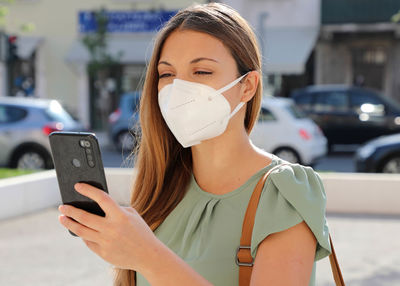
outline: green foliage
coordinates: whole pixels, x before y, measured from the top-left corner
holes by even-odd
[[[0,28],[4,28],[6,21],[6,16],[7,16],[9,12],[9,8],[4,6],[1,6],[0,4]]]
[[[38,171],[36,170],[32,170],[18,169],[0,168],[0,179],[12,177],[17,176],[34,173]]]
[[[119,63],[122,53],[115,56],[108,53],[107,48],[107,28],[108,20],[105,8],[101,8],[100,10],[94,12],[95,18],[97,25],[97,31],[93,33],[89,33],[82,38],[82,42],[89,52],[91,57],[88,66],[88,70],[91,75],[96,75],[100,71]]]
[[[400,9],[398,12],[391,17],[391,21],[397,23],[399,23],[400,21]]]
[[[35,30],[36,29],[36,25],[34,23],[30,22],[29,23],[25,23],[20,26],[21,31],[26,32],[31,32]]]
[[[15,2],[15,0],[0,0],[0,30],[4,30],[6,25],[6,18],[9,13],[9,8],[7,7]],[[21,25],[20,30],[23,32],[31,32],[36,29],[34,23],[25,23]]]

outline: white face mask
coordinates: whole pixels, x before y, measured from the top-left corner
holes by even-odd
[[[167,85],[160,90],[158,97],[159,104],[163,117],[174,136],[184,148],[199,144],[204,140],[216,137],[222,134],[226,129],[230,118],[245,104],[241,101],[232,112],[229,101],[221,94],[228,90],[238,83],[247,73],[224,87],[218,90],[203,84],[176,79],[172,83]]]

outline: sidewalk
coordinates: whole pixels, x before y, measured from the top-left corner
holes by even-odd
[[[59,213],[56,208],[51,208],[41,212],[8,220],[0,221],[0,285],[15,286],[25,285],[44,286],[72,285],[77,286],[108,286],[112,285],[111,267],[88,249],[80,239],[72,237],[58,222]],[[338,215],[328,214],[329,227],[346,284],[352,286],[387,286],[400,285],[400,217],[394,217],[350,215]],[[317,263],[317,286],[323,286],[334,285],[328,257]]]

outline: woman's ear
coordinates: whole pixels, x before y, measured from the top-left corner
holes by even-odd
[[[241,100],[242,102],[246,102],[250,101],[255,94],[257,89],[260,78],[260,75],[258,71],[252,71],[247,74],[247,76],[243,79],[242,88],[242,96]]]

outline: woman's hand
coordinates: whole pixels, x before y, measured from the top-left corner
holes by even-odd
[[[120,207],[108,194],[97,188],[87,184],[81,183],[77,183],[74,188],[84,196],[88,197],[97,202],[105,213],[105,218],[68,205],[62,205],[58,208],[62,214],[59,218],[60,222],[67,228],[81,238],[89,248],[103,259],[119,268],[126,269],[139,270],[151,264],[151,254],[155,252],[158,244],[157,239],[155,235],[135,209],[128,207]]]

